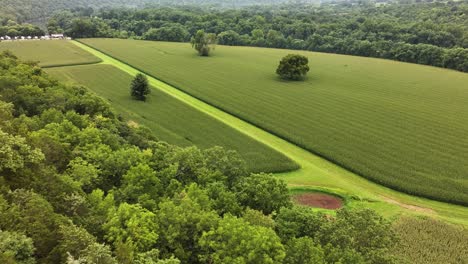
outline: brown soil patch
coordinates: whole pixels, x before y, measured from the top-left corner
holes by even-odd
[[[299,194],[292,197],[293,201],[294,201],[299,204],[312,207],[328,209],[338,209],[342,207],[343,205],[343,201],[339,198],[335,196],[322,193],[305,193],[303,194]]]
[[[397,205],[404,208],[414,211],[422,213],[433,214],[435,213],[434,210],[430,209],[431,208],[426,208],[413,205],[405,204],[387,197],[383,196],[381,196],[384,201],[388,203]]]

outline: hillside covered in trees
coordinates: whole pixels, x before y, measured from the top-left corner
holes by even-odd
[[[42,24],[52,15],[56,12],[61,10],[74,9],[88,10],[97,9],[105,7],[124,7],[141,8],[145,6],[171,6],[190,5],[228,7],[237,7],[251,5],[267,5],[291,2],[290,0],[213,0],[20,0],[0,0],[0,18],[6,18],[16,20],[21,23],[28,22],[32,22]],[[313,3],[319,1],[313,0],[295,0],[296,3]]]
[[[140,10],[128,9],[105,9],[89,14],[78,12],[60,12],[51,19],[48,26],[49,31],[64,32],[73,37],[105,37],[132,38],[150,40],[186,42],[200,29],[218,35],[219,44],[227,45],[254,46],[306,50],[382,58],[454,69],[468,72],[468,2],[462,2],[375,5],[323,4],[319,7],[308,5],[293,5],[232,9],[210,9],[190,7],[150,8]]]

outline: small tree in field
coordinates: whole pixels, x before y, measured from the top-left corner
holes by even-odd
[[[289,80],[299,80],[303,78],[307,73],[310,69],[308,65],[308,58],[304,56],[296,54],[289,54],[281,60],[276,72],[281,78]]]
[[[149,85],[148,84],[148,80],[146,76],[140,73],[138,73],[133,80],[131,84],[131,96],[138,100],[144,101],[146,100],[146,96],[150,93]]]
[[[198,51],[199,55],[204,56],[209,56],[210,51],[215,48],[215,47],[217,40],[216,34],[210,33],[206,33],[202,30],[198,30],[196,34],[191,38],[191,41],[192,47]]]

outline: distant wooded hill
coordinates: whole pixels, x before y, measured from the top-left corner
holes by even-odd
[[[0,0],[0,17],[3,21],[10,19],[20,22],[26,22],[38,24],[44,24],[47,19],[54,13],[60,10],[82,8],[122,7],[139,7],[155,5],[214,5],[226,7],[233,7],[251,5],[263,5],[285,3],[309,3],[320,2],[320,0],[20,0]]]

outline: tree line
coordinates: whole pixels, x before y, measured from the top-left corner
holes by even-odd
[[[4,18],[11,19],[20,23],[35,23],[43,25],[55,12],[68,9],[73,10],[80,10],[80,12],[106,7],[118,7],[141,8],[145,6],[161,7],[162,6],[182,6],[193,5],[209,7],[215,6],[221,8],[229,7],[229,8],[254,5],[268,5],[285,3],[289,2],[302,3],[313,3],[317,0],[228,0],[230,1],[222,0],[20,0],[0,0],[0,18]]]
[[[19,24],[12,20],[2,20],[4,21],[0,21],[0,37],[4,37],[7,36],[11,37],[24,36],[44,36],[45,34],[44,30],[43,30],[37,26],[30,24]]]
[[[468,72],[468,4],[464,1],[443,3],[389,4],[380,6],[365,4],[358,5],[340,4],[323,4],[319,7],[310,5],[288,5],[233,9],[208,9],[192,7],[150,8],[141,10],[129,9],[103,9],[95,12],[90,16],[85,16],[65,10],[55,15],[49,22],[49,31],[62,31],[73,37],[109,37],[167,41],[186,42],[200,30],[217,35],[219,44],[281,48],[337,53],[389,59],[448,68]]]
[[[159,141],[145,127],[131,127],[115,113],[104,100],[92,94],[85,87],[64,85],[48,76],[36,63],[19,61],[12,53],[6,52],[0,54],[0,176],[0,262],[25,264],[40,263],[151,263],[350,263],[400,263],[389,250],[398,244],[397,238],[390,227],[390,222],[369,209],[342,209],[332,216],[304,207],[294,206],[291,202],[286,184],[280,179],[264,173],[252,174],[246,170],[245,163],[236,152],[217,147],[203,150],[194,147],[182,148]]]

